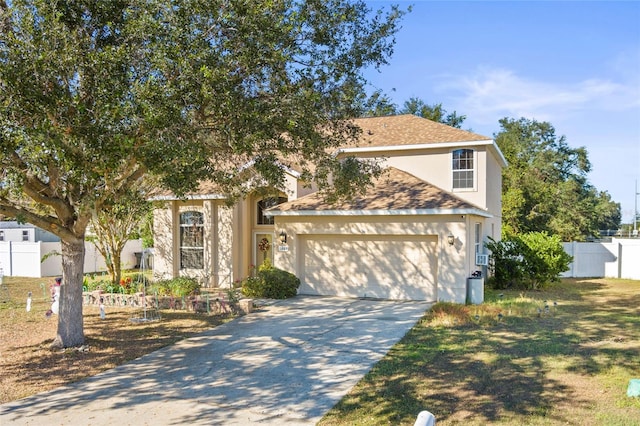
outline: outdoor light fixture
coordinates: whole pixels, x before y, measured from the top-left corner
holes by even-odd
[[[285,231],[283,230],[282,230],[279,235],[279,239],[282,245],[287,243],[287,235]]]
[[[447,237],[447,243],[452,246],[454,245],[455,241],[455,237],[451,234],[450,233]]]

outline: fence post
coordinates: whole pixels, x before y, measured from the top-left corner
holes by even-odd
[[[618,242],[618,248],[617,267],[617,278],[621,278],[622,276],[622,262],[623,250],[623,246],[621,242]]]
[[[13,252],[12,241],[9,241],[9,245],[8,247],[9,253],[8,251],[9,266],[8,264],[9,269],[8,272],[8,276],[13,276]]]

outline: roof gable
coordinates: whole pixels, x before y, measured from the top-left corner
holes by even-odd
[[[271,214],[276,215],[299,214],[303,212],[331,212],[335,215],[339,212],[358,211],[368,212],[397,211],[438,214],[449,214],[462,211],[467,212],[475,211],[479,214],[487,214],[485,210],[463,200],[448,192],[399,169],[391,167],[386,169],[381,177],[375,180],[373,186],[367,189],[365,193],[350,200],[329,204],[321,194],[317,192],[275,207],[269,210]]]

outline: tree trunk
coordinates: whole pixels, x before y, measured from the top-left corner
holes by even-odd
[[[82,294],[83,274],[85,251],[84,239],[76,239],[72,241],[62,240],[61,244],[62,248],[62,284],[60,290],[60,302],[58,318],[58,325],[57,336],[52,344],[52,348],[62,348],[78,346],[84,344],[83,317],[83,303]]]
[[[117,256],[113,256],[112,258],[112,262],[113,272],[117,285],[119,284],[122,276],[120,257],[121,251],[119,251]]]

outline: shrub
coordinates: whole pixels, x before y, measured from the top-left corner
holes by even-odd
[[[177,277],[172,279],[162,280],[156,282],[150,286],[149,291],[150,292],[156,293],[161,296],[168,296],[183,297],[191,295],[198,294],[200,290],[200,284],[196,279],[188,277]]]
[[[532,232],[521,236],[522,241],[529,249],[533,255],[530,258],[528,264],[528,270],[537,282],[544,284],[550,282],[554,282],[559,281],[559,275],[563,272],[568,270],[573,258],[564,251],[560,237],[556,235],[550,236],[544,232]]]
[[[89,279],[85,278],[83,282],[83,286],[85,291],[93,291],[100,290],[106,292],[108,287],[112,287],[112,282],[108,279]]]
[[[262,298],[283,299],[292,297],[297,294],[297,290],[300,284],[300,280],[292,273],[275,268],[268,265],[261,265],[255,275],[247,278],[242,283],[241,291],[244,296]]]
[[[491,252],[489,268],[492,276],[487,283],[495,288],[503,289],[510,287],[529,290],[541,288],[550,283],[558,280],[560,273],[567,270],[572,259],[563,249],[561,239],[557,236],[550,236],[544,232],[534,232],[518,236],[508,237],[501,241],[496,241],[490,238],[490,242],[485,245]]]
[[[129,276],[133,283],[137,284],[139,288],[143,285],[149,285],[150,283],[150,279],[143,273],[138,272],[134,272],[134,273],[127,274],[127,278]]]

